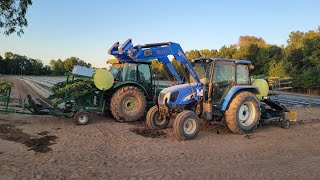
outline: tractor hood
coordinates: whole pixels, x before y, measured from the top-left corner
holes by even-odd
[[[163,89],[160,93],[158,99],[158,103],[161,104],[165,104],[166,101],[169,105],[180,104],[189,104],[196,101],[194,99],[196,91],[197,84],[196,83],[192,83],[190,84],[183,84],[170,87]]]

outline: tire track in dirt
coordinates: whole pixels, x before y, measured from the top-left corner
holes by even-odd
[[[14,175],[16,179],[41,177],[45,179],[139,179],[271,179],[315,179],[319,178],[320,148],[319,130],[320,123],[294,124],[291,129],[285,130],[275,126],[267,125],[257,129],[255,133],[249,136],[243,135],[234,135],[223,129],[219,129],[220,133],[216,133],[217,128],[213,126],[212,131],[206,130],[200,132],[199,137],[191,141],[177,141],[173,136],[171,128],[164,130],[167,134],[167,138],[146,138],[131,132],[130,128],[144,127],[143,123],[129,124],[116,122],[112,118],[93,115],[93,122],[85,126],[75,126],[72,119],[44,116],[22,117],[29,123],[19,126],[27,132],[34,132],[47,131],[59,137],[51,148],[54,150],[43,155],[28,151],[24,148],[18,148],[8,153],[0,154],[0,175]],[[303,109],[304,119],[315,118],[318,112],[313,112],[319,109]],[[13,116],[5,123],[14,123],[23,116]]]
[[[280,154],[281,155],[286,155],[285,150],[281,146],[275,147],[274,145],[270,145],[270,147],[266,147],[263,145],[259,145],[262,147],[256,146],[252,147],[253,150],[249,151],[239,151],[231,156],[216,156],[213,158],[208,159],[210,156],[210,154],[201,153],[200,155],[195,155],[190,153],[190,154],[183,158],[187,164],[192,163],[196,167],[200,166],[203,160],[218,161],[225,159],[225,165],[229,165],[232,167],[240,165],[247,161],[255,163],[249,164],[253,166],[257,163],[266,159],[271,159],[275,157]],[[259,168],[263,173],[260,173],[260,175],[271,175],[271,177],[276,177],[280,175],[285,173],[287,171],[276,168],[271,168],[269,167],[263,168],[263,166]],[[155,156],[155,157],[147,159],[147,160],[152,162],[155,159],[162,159],[165,161],[171,161],[169,156],[165,157],[163,156],[159,157]],[[181,174],[186,173],[187,169],[182,168],[174,172],[176,178]],[[300,155],[297,153],[295,154],[291,154],[288,156],[283,156],[283,158],[291,160],[297,155]],[[245,173],[240,173],[238,172],[236,177],[243,177],[243,178],[249,175]],[[252,155],[258,154],[256,153],[263,154],[262,156],[252,157]],[[146,172],[151,172],[155,171],[153,168]],[[134,174],[144,176],[144,171],[140,174]],[[175,162],[169,162],[167,163],[173,165]],[[276,149],[276,151],[271,151],[272,149]],[[145,163],[147,162],[143,161]]]

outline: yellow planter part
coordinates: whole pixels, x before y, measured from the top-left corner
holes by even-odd
[[[260,94],[256,94],[256,96],[259,100],[263,100],[262,99],[263,96],[267,96],[268,95],[269,87],[267,81],[263,79],[257,79],[253,81],[252,86],[255,86],[259,88]]]
[[[106,90],[110,89],[113,85],[114,81],[114,77],[113,77],[112,73],[104,69],[97,69],[94,76],[94,83],[96,87],[100,90]]]
[[[290,121],[297,121],[297,112],[292,111],[290,112],[285,113],[285,116],[287,117],[284,117]]]

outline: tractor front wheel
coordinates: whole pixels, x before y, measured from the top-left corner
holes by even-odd
[[[200,119],[193,111],[185,110],[180,113],[177,116],[174,121],[173,130],[174,128],[174,133],[177,139],[180,140],[187,140],[195,138],[198,134],[200,130]]]
[[[228,127],[233,133],[237,134],[248,133],[253,131],[256,127],[259,122],[261,111],[260,113],[260,108],[259,103],[257,99],[252,93],[247,91],[243,91],[235,95],[225,113],[225,119]]]
[[[152,106],[154,107],[150,108],[147,114],[146,118],[146,122],[147,126],[151,129],[159,130],[167,128],[168,125],[170,121],[170,119],[164,116],[161,116],[159,111],[158,106]]]
[[[142,117],[144,115],[146,108],[146,98],[144,94],[141,90],[136,87],[132,86],[128,86],[118,89],[111,99],[110,107],[112,114],[118,122],[130,122],[135,121]]]

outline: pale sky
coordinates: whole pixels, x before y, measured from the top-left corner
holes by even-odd
[[[7,51],[41,60],[47,65],[51,59],[64,59],[74,56],[91,63],[96,67],[105,67],[106,60],[113,57],[107,54],[107,50],[117,41],[123,42],[132,37],[134,45],[150,43],[173,41],[181,44],[185,51],[193,49],[217,49],[224,45],[236,44],[240,35],[248,35],[262,37],[267,43],[280,45],[285,44],[290,31],[306,31],[317,28],[320,24],[320,1],[314,0],[303,1],[291,0],[241,0],[235,0],[217,1],[213,0],[181,1],[163,0],[159,1],[141,0],[104,1],[98,0],[85,1],[73,0],[61,0],[47,1],[33,0],[33,4],[30,8],[27,15],[29,25],[25,30],[25,34],[18,38],[15,34],[8,37],[2,34],[0,36],[0,55],[3,56]]]

